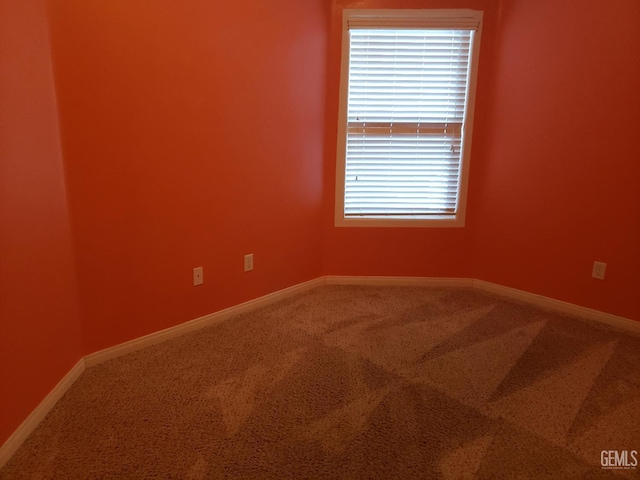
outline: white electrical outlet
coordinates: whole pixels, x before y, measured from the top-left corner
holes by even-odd
[[[193,269],[193,285],[196,286],[201,285],[204,283],[203,274],[203,267],[197,267]]]
[[[244,272],[247,272],[253,270],[254,263],[253,254],[246,254],[248,255],[244,255]]]
[[[592,275],[593,278],[601,280],[604,280],[606,271],[607,264],[602,262],[595,261],[593,266]]]

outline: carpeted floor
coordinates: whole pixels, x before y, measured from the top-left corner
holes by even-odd
[[[601,468],[601,450],[640,450],[640,339],[470,290],[388,287],[327,286],[86,370],[0,473],[0,479],[202,478],[328,478],[410,479],[415,478],[640,478],[640,469],[608,470]]]

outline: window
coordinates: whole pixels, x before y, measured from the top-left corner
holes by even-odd
[[[344,10],[343,43],[337,163],[336,226],[464,226],[466,194],[473,115],[474,91],[482,13],[470,10]]]

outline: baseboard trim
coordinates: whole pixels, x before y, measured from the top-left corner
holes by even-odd
[[[86,369],[85,359],[81,358],[76,364],[60,381],[51,391],[29,415],[0,448],[0,468],[1,470],[4,466],[23,443],[33,432],[60,399]]]
[[[569,315],[578,318],[602,324],[631,334],[640,335],[640,321],[633,320],[548,297],[477,279],[461,278],[375,276],[325,276],[325,282],[329,285],[419,286],[432,287],[451,287],[472,288],[536,306],[543,309]]]
[[[325,284],[324,277],[315,279],[292,286],[237,305],[186,322],[175,326],[146,335],[88,355],[85,358],[87,368],[121,356],[149,346],[154,345],[199,329],[218,323],[238,314],[248,312]]]
[[[481,280],[463,278],[413,277],[355,276],[324,276],[298,284],[193,320],[90,354],[80,360],[63,378],[0,448],[0,470],[35,429],[64,394],[87,368],[138,350],[220,322],[236,315],[252,311],[323,285],[360,285],[445,287],[472,288],[537,306],[541,308],[596,322],[640,336],[640,322],[524,291]]]
[[[473,279],[457,278],[419,277],[381,276],[326,276],[324,278],[327,285],[360,285],[383,286],[413,286],[436,287],[452,287],[471,288],[473,285]]]
[[[565,314],[586,320],[596,322],[620,330],[640,336],[640,322],[623,317],[584,307],[578,305],[544,296],[489,282],[473,279],[473,288],[497,295],[509,298],[539,307],[543,309]]]

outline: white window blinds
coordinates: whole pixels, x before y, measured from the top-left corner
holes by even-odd
[[[465,115],[474,27],[446,29],[441,26],[400,28],[384,25],[372,27],[349,24],[349,52],[344,204],[344,217],[374,216],[420,216],[455,215],[458,207]]]

